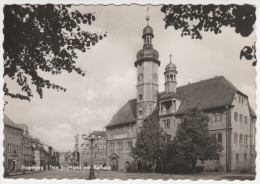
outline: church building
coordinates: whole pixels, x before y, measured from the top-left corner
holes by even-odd
[[[140,131],[142,124],[146,117],[152,114],[157,106],[159,109],[159,122],[164,131],[169,135],[169,139],[173,139],[176,135],[178,125],[182,116],[189,108],[199,104],[204,113],[208,114],[211,119],[209,123],[209,131],[216,136],[217,141],[222,143],[224,149],[215,160],[198,161],[198,165],[204,165],[204,171],[234,172],[249,171],[254,171],[256,154],[255,147],[255,132],[256,114],[249,105],[248,96],[240,91],[223,76],[219,76],[178,87],[177,86],[177,69],[176,65],[172,63],[172,59],[170,55],[170,62],[165,68],[164,77],[165,75],[165,91],[158,93],[158,67],[160,66],[159,53],[153,48],[152,39],[154,38],[153,29],[148,25],[149,17],[147,17],[147,26],[143,29],[143,33],[142,37],[144,41],[143,49],[137,53],[137,60],[133,63],[137,70],[137,75],[136,98],[130,100],[114,115],[112,119],[106,127],[107,131],[107,164],[114,170],[126,171],[135,170],[142,170],[144,163],[140,160],[133,158],[131,153],[131,149],[135,144],[137,135]],[[175,163],[166,163],[164,167],[170,169]]]

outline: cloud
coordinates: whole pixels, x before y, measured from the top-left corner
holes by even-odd
[[[123,76],[118,75],[114,75],[108,76],[106,80],[105,79],[106,84],[105,85],[105,89],[106,89],[103,94],[106,97],[117,97],[121,95],[122,94],[126,95],[130,93],[135,93],[136,77],[136,68],[132,67],[134,68],[129,68],[124,74]]]

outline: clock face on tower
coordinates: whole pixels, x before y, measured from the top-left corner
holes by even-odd
[[[141,81],[143,78],[143,74],[141,72],[138,76],[138,80]]]
[[[158,80],[158,76],[155,72],[153,76],[155,82],[159,81]]]

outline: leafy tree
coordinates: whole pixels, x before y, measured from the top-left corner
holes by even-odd
[[[161,159],[162,158],[165,147],[165,133],[162,128],[159,124],[159,120],[158,115],[159,113],[160,112],[156,111],[149,116],[148,116],[144,122],[141,130],[137,136],[135,147],[132,148],[132,153],[135,158],[140,158],[143,160],[147,160],[152,163],[152,169],[155,173],[154,169],[155,163]]]
[[[70,5],[56,5],[49,4],[45,5],[4,5],[4,41],[3,45],[4,51],[4,77],[10,77],[12,80],[16,79],[16,82],[24,93],[26,94],[14,93],[9,90],[6,82],[4,85],[3,90],[5,95],[15,98],[29,100],[33,95],[30,84],[34,86],[41,99],[43,96],[42,88],[51,88],[66,92],[65,88],[51,82],[40,76],[39,72],[49,72],[55,75],[61,74],[64,70],[69,73],[73,71],[83,76],[85,75],[85,71],[75,65],[76,63],[77,55],[76,51],[85,52],[93,46],[107,34],[105,33],[92,33],[81,30],[81,24],[86,24],[91,25],[94,20],[95,22],[95,16],[91,13],[82,14],[78,11],[71,11]]]
[[[160,10],[166,15],[164,19],[165,23],[165,28],[172,26],[177,30],[182,30],[181,36],[191,36],[192,39],[202,39],[201,31],[207,32],[209,31],[218,34],[222,32],[221,30],[223,26],[227,27],[227,26],[235,28],[235,32],[243,37],[247,37],[253,32],[256,19],[256,14],[255,16],[256,9],[254,6],[246,4],[244,5],[237,5],[233,4],[225,5],[187,5],[164,5]],[[243,48],[240,55],[240,60],[244,55],[247,60],[251,60],[254,58],[255,60],[252,65],[255,66],[257,61],[256,60],[255,52],[251,51],[251,49],[254,50],[256,49],[248,46]],[[247,56],[249,51],[253,56],[251,57]]]
[[[216,142],[216,137],[215,137],[209,133],[208,125],[209,119],[208,115],[204,114],[198,106],[196,106],[187,111],[182,118],[182,122],[178,126],[176,138],[173,142],[173,147],[179,156],[184,160],[190,160],[192,163],[192,168],[195,173],[195,167],[198,159],[207,160],[216,157],[221,150],[222,152],[223,146]]]

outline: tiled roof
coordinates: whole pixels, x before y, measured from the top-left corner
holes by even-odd
[[[4,116],[3,121],[5,125],[15,128],[22,130],[24,129],[19,126],[19,125],[14,123],[5,113]]]
[[[123,125],[121,124],[131,123],[136,121],[136,106],[137,100],[135,99],[133,99],[129,101],[113,116],[113,117],[109,124],[105,127],[107,128],[112,126]]]
[[[177,92],[176,93],[178,94],[184,99],[178,110],[176,114],[182,114],[186,112],[189,108],[199,104],[203,111],[204,110],[221,107],[229,105],[231,105],[233,101],[235,94],[237,90],[229,81],[222,76],[218,77],[217,77],[198,82],[187,85],[180,87],[177,88]]]
[[[106,137],[106,131],[93,131],[90,135],[94,134],[95,135],[103,137]]]

